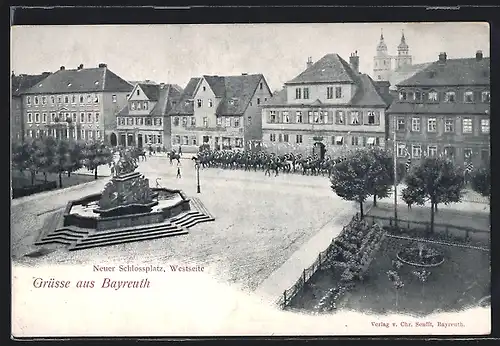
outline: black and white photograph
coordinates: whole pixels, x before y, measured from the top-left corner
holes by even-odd
[[[159,24],[151,25],[20,25],[11,27],[11,205],[12,337],[135,336],[484,335],[491,331],[490,191],[490,28],[487,22],[371,22],[360,23]]]

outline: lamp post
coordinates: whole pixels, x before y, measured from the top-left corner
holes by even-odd
[[[197,193],[201,193],[200,182],[200,174],[199,176],[200,171],[200,167],[199,160],[196,160],[195,168],[197,173]]]
[[[397,204],[397,148],[396,135],[397,123],[397,119],[394,115],[393,134],[393,165],[394,187],[394,213],[395,225],[396,227],[398,223]]]

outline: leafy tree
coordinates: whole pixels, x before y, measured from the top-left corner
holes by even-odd
[[[369,177],[372,188],[371,194],[373,195],[374,199],[373,205],[377,206],[377,198],[383,198],[388,197],[394,182],[393,159],[389,152],[379,147],[372,147],[370,151],[373,160],[370,166]]]
[[[71,169],[72,165],[69,149],[70,144],[68,140],[62,139],[56,140],[57,146],[56,144],[54,159],[52,160],[51,171],[58,174],[59,178],[59,187],[62,188],[62,174],[67,171]]]
[[[362,219],[364,217],[363,208],[363,204],[373,191],[370,171],[374,161],[372,153],[368,150],[357,150],[349,155],[344,161],[335,165],[332,171],[331,180],[331,188],[338,196],[346,200],[359,202],[360,207],[360,215]]]
[[[104,165],[109,164],[112,160],[113,156],[112,152],[108,146],[102,142],[92,141],[94,142],[87,142],[83,150],[82,155],[82,165],[88,169],[94,172],[94,176],[97,181],[98,168],[100,165]]]
[[[472,179],[471,181],[473,190],[486,197],[490,198],[491,178],[491,170],[484,168],[475,171],[472,175]]]
[[[81,168],[82,168],[82,157],[85,144],[84,142],[80,142],[73,140],[72,139],[69,143],[69,147],[68,149],[70,157],[71,165],[70,169],[66,172],[68,173],[68,177],[70,177],[72,172],[74,172]]]
[[[403,191],[403,196],[411,196],[416,204],[423,205],[426,201],[430,201],[431,205],[431,209],[430,232],[432,233],[434,229],[434,223],[435,209],[439,203],[446,203],[459,202],[462,197],[464,186],[464,181],[463,176],[459,169],[450,161],[444,158],[427,157],[422,160],[419,165],[414,167],[408,174],[405,179],[407,186]]]
[[[38,140],[38,144],[35,153],[35,159],[37,163],[38,169],[43,172],[45,182],[47,182],[47,173],[51,172],[52,166],[52,162],[54,159],[57,146],[57,142],[54,138],[49,136],[50,137],[44,137]]]

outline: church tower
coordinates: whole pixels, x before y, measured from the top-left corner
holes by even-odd
[[[388,81],[391,71],[391,57],[388,53],[387,45],[384,41],[383,31],[381,32],[380,41],[377,47],[377,53],[374,59],[374,63],[373,76],[375,81]]]
[[[398,53],[395,59],[396,60],[396,64],[395,68],[397,69],[404,66],[408,65],[412,65],[412,57],[409,53],[409,47],[405,40],[404,31],[402,31],[401,41],[397,49]]]

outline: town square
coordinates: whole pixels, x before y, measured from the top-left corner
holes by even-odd
[[[102,43],[102,51],[82,54],[78,49],[65,59],[47,58],[33,68],[34,60],[22,55],[31,34],[69,37],[81,29],[14,28],[11,118],[12,159],[11,254],[13,266],[33,269],[57,266],[88,268],[76,287],[122,291],[154,287],[154,277],[209,277],[280,312],[319,318],[345,312],[379,315],[396,314],[416,316],[423,319],[406,325],[434,328],[438,323],[424,322],[431,315],[489,308],[491,296],[490,235],[490,68],[488,27],[478,23],[372,23],[362,24],[338,24],[273,26],[276,46],[290,44],[290,31],[324,34],[332,45],[320,48],[310,46],[301,53],[281,52],[275,71],[262,56],[257,62],[234,52],[220,58],[220,65],[195,56],[194,48],[176,54],[167,51],[168,67],[149,67],[158,57],[119,57],[105,52],[108,43]],[[256,25],[212,25],[88,28],[95,34],[112,36],[123,30],[122,45],[132,45],[125,36],[148,37],[156,33],[168,34],[173,45],[203,37],[222,47],[239,42],[232,34],[222,40],[212,38],[233,29],[256,43],[269,24]],[[69,287],[74,283],[43,274],[30,278],[33,288]],[[453,43],[454,31],[480,33],[465,44]],[[437,38],[432,47],[424,42],[437,36],[430,26],[451,32],[447,43]],[[327,34],[338,29],[360,36],[351,42]],[[442,321],[438,328],[464,328],[464,323]],[[211,292],[203,292],[204,299],[211,301]],[[213,47],[202,47],[209,56]],[[374,328],[387,325],[372,322]]]

